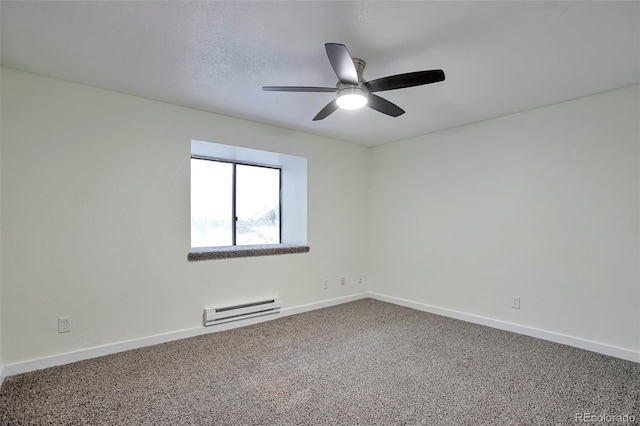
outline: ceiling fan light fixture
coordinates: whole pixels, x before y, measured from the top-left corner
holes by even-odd
[[[340,89],[337,94],[336,102],[340,108],[348,110],[354,110],[359,109],[367,105],[368,99],[368,92],[364,89],[360,87],[354,86],[356,87],[349,87]]]

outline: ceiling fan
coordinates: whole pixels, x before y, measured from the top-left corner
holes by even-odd
[[[374,94],[376,92],[405,88],[443,81],[445,77],[443,70],[436,70],[420,71],[390,76],[366,82],[362,75],[366,64],[364,60],[357,58],[352,58],[345,45],[334,43],[326,43],[325,47],[328,58],[339,80],[335,88],[331,87],[285,86],[265,86],[261,89],[265,91],[296,92],[336,92],[336,98],[324,107],[312,120],[316,121],[324,119],[339,108],[351,110],[367,106],[384,114],[394,117],[402,115],[405,111],[393,103]]]

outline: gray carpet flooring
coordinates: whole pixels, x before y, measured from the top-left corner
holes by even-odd
[[[1,424],[140,425],[451,425],[541,425],[576,424],[576,412],[600,416],[631,415],[640,418],[640,364],[372,300],[367,299],[246,327],[148,347],[7,378],[0,391],[0,420]]]

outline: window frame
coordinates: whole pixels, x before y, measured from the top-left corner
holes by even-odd
[[[227,159],[201,155],[191,154],[191,159],[210,161],[232,164],[232,196],[231,204],[232,246],[210,246],[213,247],[245,247],[250,245],[237,245],[237,222],[238,222],[236,201],[237,197],[236,173],[237,165],[266,168],[278,170],[278,241],[277,245],[282,245],[282,224],[283,220],[282,216],[283,208],[283,188],[282,184],[283,178],[282,167]],[[256,244],[250,246],[262,246],[275,245],[272,243]],[[202,248],[191,246],[192,250]]]

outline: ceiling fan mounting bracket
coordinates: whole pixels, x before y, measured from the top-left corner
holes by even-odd
[[[366,66],[366,62],[363,60],[359,58],[353,58],[353,62],[357,73],[359,82],[364,82],[363,75],[364,70]]]

